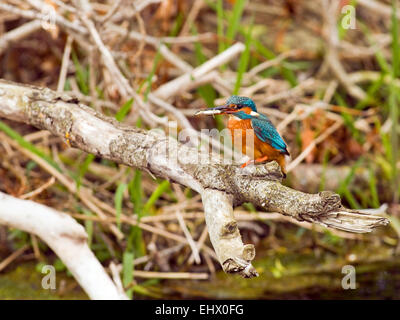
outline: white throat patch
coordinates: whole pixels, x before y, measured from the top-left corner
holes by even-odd
[[[230,120],[239,121],[243,120],[242,119],[238,117],[236,117],[236,116],[231,114],[229,117],[230,117]]]
[[[251,116],[258,117],[261,115],[256,112],[252,111],[250,113]]]

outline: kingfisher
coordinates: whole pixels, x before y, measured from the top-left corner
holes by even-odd
[[[224,105],[219,106],[205,110],[198,111],[195,115],[203,114],[206,115],[214,115],[221,114],[229,116],[228,125],[234,145],[240,149],[242,153],[250,157],[250,160],[242,165],[242,169],[251,163],[262,163],[275,160],[279,164],[284,177],[286,177],[285,159],[285,155],[290,156],[285,142],[267,116],[257,112],[256,106],[253,100],[247,97],[233,95],[228,99]],[[246,144],[246,138],[251,139],[255,143]]]

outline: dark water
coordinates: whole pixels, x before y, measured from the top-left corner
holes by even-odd
[[[222,274],[218,274],[218,278],[209,282],[191,281],[186,281],[179,284],[170,281],[164,285],[164,290],[165,298],[169,297],[181,299],[194,299],[198,298],[205,299],[352,299],[400,299],[400,276],[399,267],[392,267],[385,270],[378,270],[361,274],[356,277],[356,289],[342,289],[341,280],[344,274],[334,273],[304,274],[300,276],[290,276],[277,279],[273,279],[261,276],[255,280],[242,279]]]
[[[243,279],[237,276],[229,275],[219,272],[208,281],[173,280],[161,281],[146,287],[147,292],[155,294],[135,293],[135,299],[152,299],[156,298],[167,299],[400,299],[400,258],[393,255],[390,250],[383,252],[370,249],[371,256],[379,259],[354,263],[356,289],[342,289],[342,280],[345,275],[342,271],[342,266],[348,264],[341,255],[329,254],[318,256],[312,251],[306,254],[294,254],[290,253],[261,257],[253,264],[261,275],[257,278],[251,279]],[[41,286],[41,280],[44,275],[37,271],[33,262],[19,264],[0,274],[0,299],[87,299],[86,295],[72,277],[67,276],[65,272],[57,272],[57,290],[44,290]]]

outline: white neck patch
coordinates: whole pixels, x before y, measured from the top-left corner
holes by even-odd
[[[256,112],[252,111],[250,113],[251,116],[258,117],[261,115]]]
[[[238,117],[236,117],[236,116],[231,114],[230,116],[230,120],[239,121],[243,120],[242,119]]]

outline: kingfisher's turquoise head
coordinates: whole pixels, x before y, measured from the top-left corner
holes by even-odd
[[[224,105],[219,106],[205,110],[200,111],[196,113],[196,115],[201,114],[209,115],[224,114],[242,115],[246,117],[245,114],[254,116],[258,115],[257,111],[256,106],[253,100],[247,97],[232,95],[226,102]]]
[[[257,112],[256,106],[253,100],[247,97],[233,95],[227,100],[226,105],[231,105],[235,107],[239,110],[243,108],[247,107],[251,108],[252,111]]]

